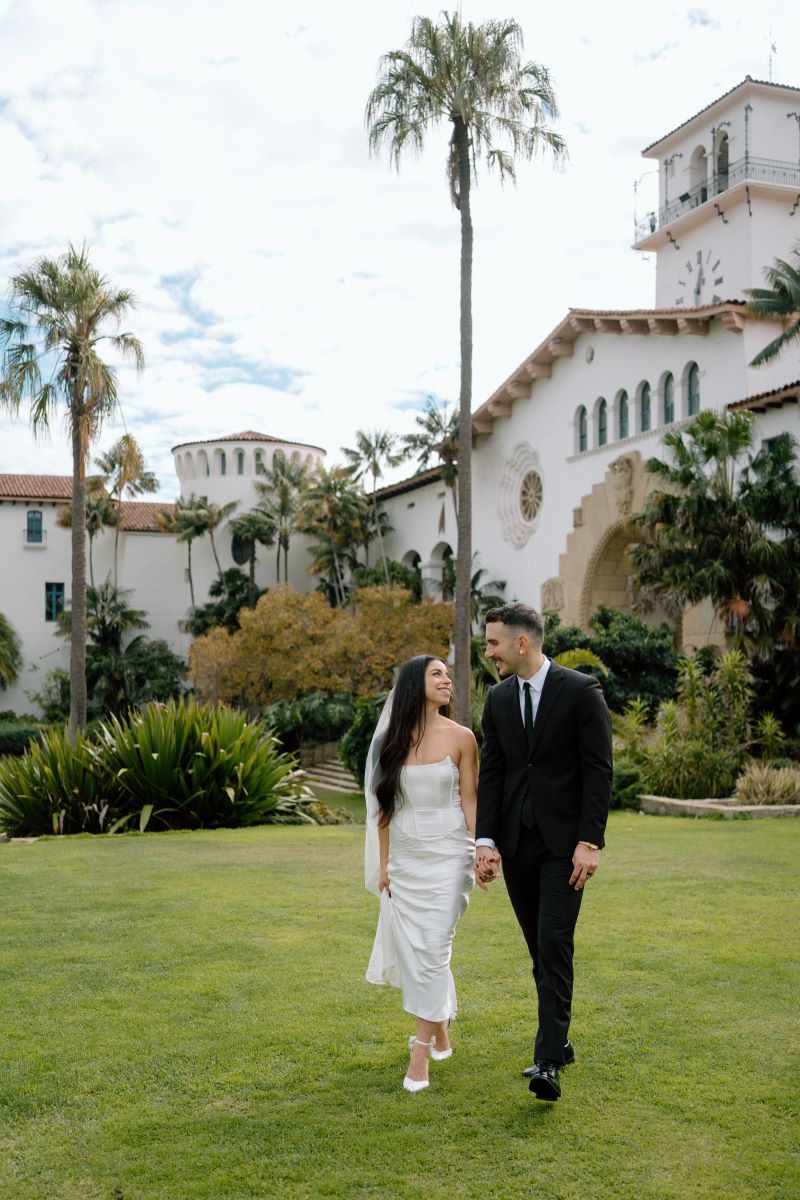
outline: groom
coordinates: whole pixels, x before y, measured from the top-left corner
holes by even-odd
[[[575,1058],[568,1036],[572,1000],[574,932],[585,884],[598,869],[611,791],[612,751],[610,718],[599,683],[592,677],[559,666],[541,653],[544,633],[541,616],[527,605],[513,602],[486,613],[486,657],[496,664],[502,681],[489,690],[483,713],[483,742],[478,792],[476,874],[482,883],[494,876],[501,860],[509,897],[530,951],[538,997],[538,1023],[533,1066],[523,1071],[538,1099],[556,1101],[561,1094],[559,1070]]]

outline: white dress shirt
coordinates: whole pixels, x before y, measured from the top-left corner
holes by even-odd
[[[532,719],[535,724],[537,712],[542,690],[551,661],[545,657],[543,664],[535,674],[527,679],[517,674],[518,691],[520,710],[523,728],[525,724],[525,700],[524,685],[528,682],[531,686]],[[486,846],[495,849],[495,843],[491,838],[478,838],[475,847]]]

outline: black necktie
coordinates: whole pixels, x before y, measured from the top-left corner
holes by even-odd
[[[532,690],[529,682],[525,682],[523,686],[524,706],[524,723],[529,752],[532,748],[533,736],[533,723]],[[535,824],[531,799],[528,791],[523,802],[521,814],[521,819],[524,825],[530,829]]]
[[[532,689],[529,682],[525,682],[523,686],[524,700],[524,724],[529,748],[531,748],[533,737],[533,719],[532,696]]]

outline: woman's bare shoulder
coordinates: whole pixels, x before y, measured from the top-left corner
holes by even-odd
[[[462,752],[469,751],[477,747],[477,742],[474,734],[472,730],[446,717],[447,728],[448,734],[453,738],[455,743]]]

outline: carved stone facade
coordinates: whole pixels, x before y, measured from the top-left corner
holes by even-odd
[[[541,611],[553,611],[561,614],[564,608],[565,597],[563,580],[557,576],[544,582],[541,591]]]

